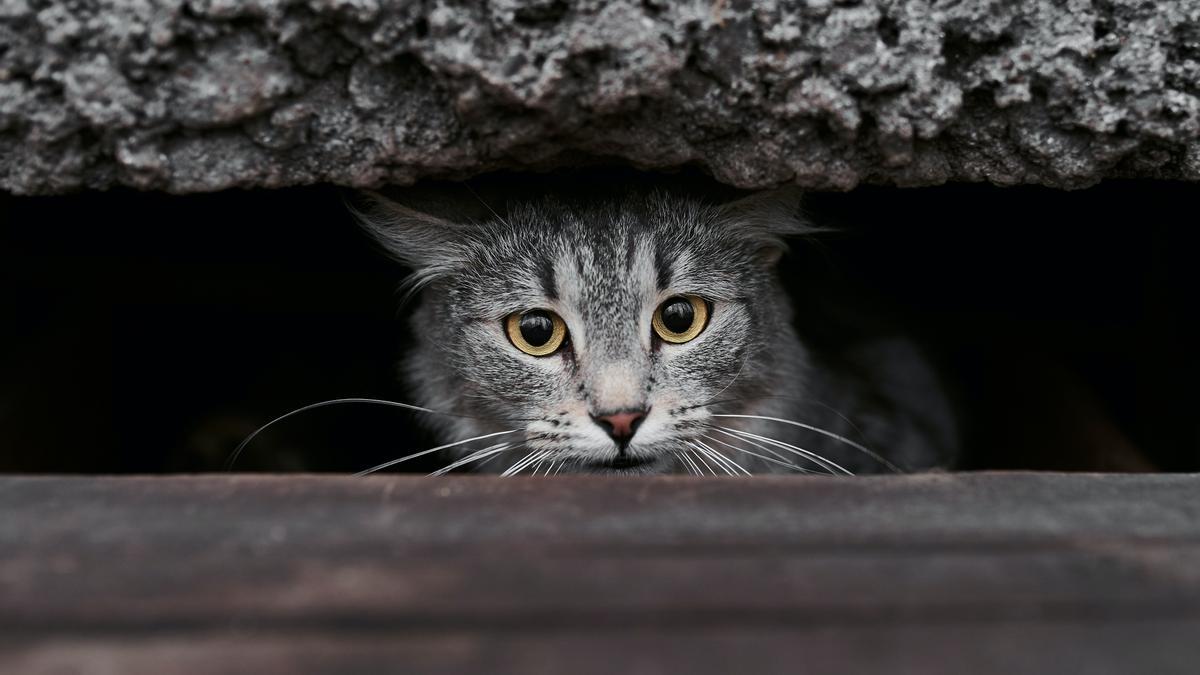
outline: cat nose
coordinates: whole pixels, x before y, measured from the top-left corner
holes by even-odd
[[[648,412],[648,410],[625,410],[612,413],[592,416],[593,421],[607,432],[622,450],[626,447]]]

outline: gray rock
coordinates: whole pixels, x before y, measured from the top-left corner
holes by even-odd
[[[848,188],[862,182],[919,186],[957,180],[1081,187],[1111,176],[1200,179],[1200,1],[1066,0],[801,0],[670,2],[663,0],[498,0],[491,2],[351,0],[0,0],[0,189],[23,194],[126,185],[179,192],[331,182],[361,187],[430,177],[457,178],[499,168],[539,169],[593,162],[612,162],[659,169],[699,165],[724,183],[753,188],[792,182],[815,188]]]

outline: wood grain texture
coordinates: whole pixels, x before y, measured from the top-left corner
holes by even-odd
[[[1082,672],[1196,673],[1200,659],[1200,475],[958,474],[867,478],[654,479],[421,477],[213,476],[166,478],[0,478],[0,673],[630,672],[634,673],[842,671],[903,673]]]

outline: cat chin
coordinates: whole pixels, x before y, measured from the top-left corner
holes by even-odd
[[[651,457],[627,458],[616,460],[599,460],[580,464],[575,468],[575,472],[595,475],[634,476],[668,474],[678,472],[675,463],[665,456],[653,456]]]
[[[645,476],[672,473],[671,467],[665,463],[657,463],[652,465],[624,468],[615,468],[591,465],[583,467],[575,473],[604,476]]]

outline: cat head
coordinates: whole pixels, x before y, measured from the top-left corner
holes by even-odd
[[[518,428],[523,449],[538,451],[574,471],[681,472],[686,453],[704,432],[710,405],[719,398],[749,397],[773,387],[800,367],[800,348],[790,327],[790,310],[773,272],[789,236],[810,232],[799,216],[799,192],[789,188],[719,204],[661,191],[632,190],[607,197],[542,197],[481,209],[473,195],[460,205],[369,195],[358,214],[365,227],[388,252],[414,270],[408,288],[421,297],[410,313],[418,344],[407,360],[410,384],[423,402],[479,422],[454,427],[462,434]]]

